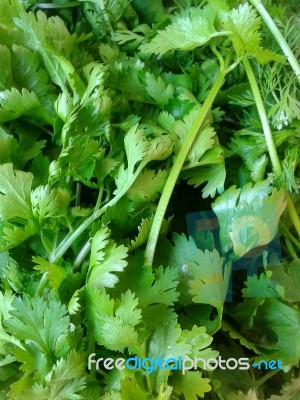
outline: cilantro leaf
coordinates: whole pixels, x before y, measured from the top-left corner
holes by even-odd
[[[267,400],[296,400],[299,395],[300,383],[299,377],[295,378],[292,378],[290,382],[281,389],[281,393],[279,396],[275,395],[273,395]]]
[[[149,73],[146,73],[146,90],[149,95],[153,98],[158,105],[163,106],[168,103],[171,98],[173,97],[174,93],[174,89],[172,85],[171,84],[167,85],[164,80],[160,77],[156,77]]]
[[[144,201],[151,201],[156,199],[163,188],[165,184],[167,177],[167,171],[159,170],[156,174],[154,170],[144,169],[135,181],[126,194],[129,199],[139,202]]]
[[[10,393],[15,400],[19,400],[25,397],[29,400],[36,400],[40,399],[45,400],[79,400],[83,397],[77,392],[81,392],[85,387],[86,383],[86,379],[84,376],[84,363],[81,355],[72,350],[71,351],[66,359],[60,358],[45,377],[45,384],[41,384],[35,383],[31,388],[27,388],[16,394],[14,388]]]
[[[202,377],[202,373],[198,371],[186,371],[185,375],[181,374],[177,374],[173,376],[171,380],[171,385],[173,382],[174,390],[176,393],[184,395],[185,400],[197,400],[199,397],[204,398],[205,394],[211,391],[211,387],[209,384],[209,379]]]
[[[37,96],[34,92],[30,92],[26,89],[24,87],[20,93],[15,87],[10,90],[0,91],[0,123],[10,121],[18,118],[21,116],[26,116],[30,118],[39,122],[47,123],[51,123],[53,121],[42,108]]]
[[[138,336],[135,326],[140,322],[141,316],[141,311],[137,308],[138,302],[133,293],[129,291],[122,295],[120,299],[116,301],[110,298],[108,294],[93,287],[87,285],[86,290],[86,295],[89,306],[87,310],[89,321],[92,327],[97,342],[109,349],[116,351],[123,351],[126,347],[130,353],[135,352],[140,354],[141,343],[139,343]]]
[[[300,297],[298,287],[299,289],[300,279],[299,260],[295,260],[286,267],[283,265],[273,267],[269,267],[266,269],[272,273],[271,277],[272,281],[278,285],[284,290],[282,295],[284,299],[291,302],[295,302],[300,301]]]
[[[4,164],[0,166],[0,218],[0,229],[1,233],[0,248],[3,250],[13,247],[35,233],[35,229],[31,207],[30,194],[32,181],[33,177],[31,173],[27,173],[22,171],[13,171],[13,167],[12,164]]]
[[[262,181],[253,186],[250,184],[245,185],[242,189],[230,188],[221,195],[212,205],[212,207],[218,218],[220,226],[220,235],[223,251],[227,252],[232,248],[239,258],[253,248],[267,244],[274,238],[277,232],[279,218],[283,212],[286,204],[284,191],[280,190],[272,189],[268,181]]]
[[[216,33],[214,26],[214,22],[216,14],[214,10],[207,7],[203,9],[199,8],[192,8],[185,10],[183,10],[179,13],[171,17],[171,24],[167,26],[164,30],[160,30],[156,36],[148,43],[143,43],[140,47],[141,50],[157,54],[163,54],[171,50],[191,50],[208,42]]]
[[[261,24],[261,19],[257,15],[256,11],[247,3],[239,6],[237,9],[233,9],[227,16],[223,24],[224,29],[231,31],[235,34],[231,38],[234,47],[236,51],[239,56],[245,54],[253,54],[259,46],[261,38],[258,32]]]
[[[109,239],[110,232],[106,226],[95,233],[91,245],[91,253],[89,266],[88,281],[89,283],[98,287],[113,287],[119,280],[119,278],[111,272],[123,271],[127,264],[127,261],[123,260],[127,257],[127,250],[125,246],[117,246],[113,240]]]

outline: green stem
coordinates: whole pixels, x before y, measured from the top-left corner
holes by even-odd
[[[151,379],[151,378],[150,374],[146,375],[146,380],[148,392],[151,396],[153,392],[152,386]],[[144,360],[147,356],[147,346],[146,341],[144,341],[141,347],[142,353],[142,358],[144,358]]]
[[[294,261],[295,260],[299,258],[297,255],[297,254],[291,242],[288,237],[285,236],[284,238],[286,245],[291,257],[292,257]]]
[[[274,21],[269,14],[261,2],[261,0],[250,0],[257,10],[261,16],[271,32],[284,53],[287,59],[297,78],[300,83],[300,67],[295,56]]]
[[[269,122],[262,98],[260,92],[253,70],[249,62],[248,58],[244,57],[243,62],[253,95],[256,106],[261,122],[272,166],[274,172],[276,177],[281,176],[282,170],[273,138]],[[289,193],[287,196],[287,209],[294,226],[299,236],[300,236],[300,223],[299,216],[291,199]]]
[[[59,3],[61,4],[55,3],[56,4],[46,3],[36,3],[32,8],[33,12],[34,11],[37,9],[61,9],[77,7],[82,5],[82,2],[76,1],[69,1],[71,2]]]
[[[287,202],[287,206],[289,213],[289,215],[295,228],[297,232],[299,237],[300,237],[300,221],[299,216],[297,212],[294,204],[290,196],[288,194]]]
[[[284,223],[280,222],[280,227],[284,233],[285,236],[296,246],[299,251],[300,249],[300,242],[294,237],[292,233],[290,233],[286,226],[285,227]]]
[[[35,292],[36,295],[41,296],[48,282],[47,278],[47,274],[49,273],[44,273],[41,278]]]
[[[4,366],[14,362],[16,361],[16,358],[14,356],[10,356],[6,358],[1,361],[0,362],[0,368],[4,367]]]
[[[90,251],[91,247],[91,245],[90,238],[84,245],[78,254],[78,255],[75,260],[73,266],[73,272],[76,272],[79,268],[82,263]]]
[[[272,370],[268,372],[255,382],[253,389],[257,389],[258,388],[263,384],[269,379],[273,376],[279,372],[279,371],[277,368],[276,370]]]
[[[254,73],[252,68],[249,62],[248,58],[244,57],[243,62],[245,69],[250,85],[254,98],[262,126],[265,137],[266,142],[272,165],[273,170],[276,176],[279,176],[282,172],[282,171],[275,144],[273,138],[268,118],[261,95]]]
[[[136,171],[131,178],[123,188],[118,191],[114,198],[100,208],[95,210],[91,215],[84,220],[82,224],[78,227],[69,235],[65,238],[57,248],[55,252],[52,256],[50,262],[56,264],[65,253],[76,239],[97,219],[104,214],[108,207],[112,207],[122,198],[132,185],[146,164],[142,162],[139,166]],[[103,189],[100,190],[96,207],[99,206],[99,202],[102,197],[102,193]]]
[[[170,199],[179,175],[182,169],[183,165],[200,128],[204,121],[222,85],[227,72],[225,67],[219,70],[220,71],[218,76],[212,87],[208,96],[200,109],[199,113],[195,119],[190,131],[187,136],[179,152],[169,175],[163,191],[153,220],[146,248],[145,257],[145,261],[146,265],[152,265],[155,251],[162,223]]]

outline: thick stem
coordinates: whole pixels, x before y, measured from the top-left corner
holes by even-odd
[[[275,144],[273,138],[268,118],[259,89],[256,79],[251,66],[248,59],[244,56],[243,62],[253,95],[257,110],[258,111],[262,126],[272,166],[274,172],[277,177],[281,175],[282,171],[281,165],[278,156]],[[291,198],[289,194],[287,196],[287,207],[290,217],[295,228],[300,237],[300,223],[299,216],[296,210]]]
[[[300,67],[295,56],[274,21],[269,14],[261,2],[261,0],[250,0],[257,10],[261,16],[271,32],[284,53],[288,61],[296,75],[299,82],[300,82]]]
[[[161,227],[166,210],[174,188],[184,163],[198,132],[206,117],[221,87],[226,74],[226,68],[222,68],[208,96],[202,106],[197,117],[196,117],[191,129],[186,138],[179,152],[169,175],[163,191],[153,220],[146,248],[145,257],[145,265],[152,265],[155,251]]]

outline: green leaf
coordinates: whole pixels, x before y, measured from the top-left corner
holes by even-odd
[[[0,292],[0,321],[7,319],[11,317],[10,312],[10,311],[14,310],[14,307],[12,305],[12,304],[14,300],[14,296],[12,292],[10,291],[5,291],[4,293]]]
[[[231,271],[228,264],[225,267],[225,271],[223,272],[224,259],[221,258],[217,250],[210,252],[206,250],[205,252],[198,250],[196,254],[194,263],[188,264],[189,271],[191,279],[189,282],[190,292],[193,296],[193,301],[197,303],[208,304],[215,306],[220,310],[225,300],[228,288],[229,280]]]
[[[230,395],[226,396],[226,400],[259,400],[255,391],[256,390],[249,390],[247,394],[242,393],[244,392],[238,391],[238,393],[230,393]]]
[[[33,222],[33,217],[31,208],[30,195],[33,174],[20,171],[13,171],[13,164],[3,164],[0,168],[0,218],[5,221],[0,223],[0,231],[2,230],[0,245],[2,249],[13,247],[24,240],[31,235],[35,233],[35,228]]]
[[[172,85],[170,84],[166,85],[168,84],[160,77],[156,77],[150,73],[146,73],[146,87],[145,87],[147,92],[150,96],[159,106],[163,106],[167,104],[174,94],[174,89]]]
[[[50,176],[54,179],[58,179],[68,174],[78,180],[83,180],[83,181],[91,179],[94,174],[97,160],[103,157],[104,152],[101,148],[98,140],[94,140],[85,135],[72,137],[62,153],[60,154],[59,158],[50,164]]]
[[[92,327],[97,342],[108,349],[116,351],[123,351],[126,347],[130,353],[135,352],[140,354],[140,346],[137,333],[134,327],[140,322],[141,316],[141,311],[137,308],[138,302],[133,293],[129,291],[121,295],[121,299],[114,301],[108,294],[93,287],[87,285],[86,290],[87,301],[89,305],[87,312],[89,322]]]
[[[89,266],[88,281],[91,284],[100,288],[109,287],[114,287],[119,280],[119,278],[111,272],[119,272],[123,271],[127,264],[127,261],[123,260],[127,257],[127,249],[124,245],[117,246],[113,240],[109,239],[110,235],[110,232],[106,226],[96,232],[92,240],[91,247],[91,253]]]
[[[276,281],[270,279],[272,273],[268,272],[265,274],[261,274],[259,278],[255,275],[248,277],[246,283],[246,288],[242,290],[244,297],[257,297],[266,298],[275,297],[279,297],[281,291]]]
[[[68,31],[62,20],[57,16],[47,19],[46,15],[41,11],[39,10],[36,15],[31,12],[27,13],[23,12],[19,14],[19,17],[14,19],[16,26],[22,31],[23,41],[31,50],[36,51],[41,55],[45,66],[54,84],[59,86],[63,91],[65,88],[66,80],[66,76],[63,70],[53,55],[61,55],[68,56],[73,46],[74,40]]]
[[[39,297],[28,298],[26,295],[24,298],[16,298],[13,304],[14,310],[10,312],[13,318],[6,320],[5,324],[9,332],[13,333],[18,340],[27,340],[33,342],[38,346],[40,350],[50,355],[54,355],[56,351],[58,338],[62,335],[66,333],[68,326],[68,319],[65,306],[55,300],[49,300],[48,305],[44,300]]]
[[[246,184],[242,189],[236,189],[235,186],[228,189],[211,205],[218,218],[220,227],[220,237],[223,251],[226,252],[233,248],[235,255],[241,257],[250,250],[256,247],[262,246],[272,241],[277,232],[279,219],[285,208],[286,203],[285,198],[285,194],[283,190],[278,191],[270,186],[269,181],[262,181],[257,183],[252,187],[251,183]]]
[[[173,305],[179,295],[176,289],[178,283],[177,278],[177,271],[173,269],[168,268],[164,269],[161,265],[155,272],[155,274],[153,274],[150,267],[143,267],[142,272],[139,277],[140,281],[140,286],[135,288],[136,295],[138,296],[141,307],[149,306],[156,303],[168,305]]]
[[[146,161],[141,165],[143,165],[147,162],[145,158],[148,152],[149,152],[150,144],[151,143],[146,140],[143,129],[139,129],[137,124],[130,128],[126,135],[124,140],[125,150],[127,158],[127,168],[125,168],[123,164],[119,169],[118,174],[116,178],[116,182],[117,188],[114,193],[115,195],[118,191],[127,187],[129,182],[133,183],[134,172],[136,172],[137,165],[144,160]]]
[[[86,379],[84,375],[84,360],[81,355],[72,350],[71,350],[66,359],[60,358],[53,367],[51,371],[45,377],[45,384],[40,384],[36,383],[30,388],[26,388],[23,392],[23,390],[17,394],[14,390],[10,391],[11,399],[20,400],[25,398],[29,400],[78,400],[83,399],[81,395],[77,393],[82,391],[86,385]]]
[[[48,75],[45,70],[41,67],[39,58],[37,53],[29,50],[25,47],[14,44],[12,48],[12,58],[13,62],[12,67],[14,83],[17,89],[22,90],[20,89],[25,88],[29,91],[33,91],[37,96],[40,100],[45,96],[49,95]]]
[[[137,202],[142,202],[151,201],[155,200],[162,191],[164,187],[165,183],[167,179],[168,171],[158,170],[156,174],[155,171],[148,169],[144,169],[140,174],[128,191],[126,195],[130,199]]]
[[[211,336],[206,333],[206,327],[199,327],[194,325],[191,330],[183,330],[182,334],[182,338],[186,344],[191,344],[192,346],[189,356],[190,358],[196,357],[205,359],[214,358],[218,357],[218,352],[207,347],[212,343],[213,339]],[[201,369],[202,364],[200,360],[199,365]]]
[[[60,266],[55,264],[51,263],[48,261],[41,257],[34,257],[36,256],[32,257],[33,262],[36,263],[34,269],[40,271],[44,273],[47,273],[47,277],[49,281],[49,284],[52,288],[57,290],[60,286],[65,277],[66,273],[63,267]]]
[[[300,295],[299,291],[300,283],[300,261],[297,259],[292,262],[286,267],[283,265],[272,267],[268,267],[267,270],[272,272],[271,278],[274,283],[279,285],[283,290],[282,297],[286,300],[290,302],[296,302],[300,301]]]
[[[191,351],[193,345],[185,343],[181,338],[182,331],[179,325],[174,321],[170,323],[158,326],[155,330],[153,334],[150,339],[148,357],[153,358],[160,356],[163,359],[174,358],[178,358],[179,356],[186,357]],[[151,377],[151,382],[152,380],[154,390],[158,391],[161,385],[167,380],[170,373],[168,369],[163,370],[161,369],[157,369],[152,372]]]
[[[251,55],[255,55],[256,51],[259,47],[261,39],[259,32],[261,24],[261,18],[257,16],[256,10],[251,7],[248,3],[244,3],[246,4],[240,5],[237,9],[233,9],[227,16],[222,25],[225,30],[233,32],[233,35],[230,36],[233,45],[238,56],[242,56],[246,54]]]
[[[35,121],[40,121],[48,124],[52,122],[50,118],[42,108],[38,98],[34,92],[30,92],[26,89],[22,88],[21,92],[15,88],[11,88],[11,90],[7,90],[0,92],[0,123],[10,121],[18,118],[21,116],[29,117]]]
[[[222,329],[229,334],[232,339],[238,340],[243,347],[245,347],[250,350],[257,354],[261,354],[261,350],[252,342],[243,336],[243,334],[237,329],[236,329],[232,326],[224,319],[223,318],[222,325]]]
[[[9,50],[6,46],[2,45],[0,45],[0,56],[2,72],[0,79],[0,91],[4,90],[11,87],[12,85],[12,81],[11,60],[11,55]]]
[[[267,355],[273,359],[277,359],[282,361],[284,365],[294,364],[298,362],[300,355],[300,314],[298,309],[294,309],[274,298],[270,298],[265,300],[263,304],[258,308],[256,316],[254,318],[254,327],[265,334],[269,340],[276,348]]]
[[[292,378],[281,390],[281,395],[277,396],[278,395],[273,395],[267,400],[297,400],[299,397],[300,385],[300,381],[299,377],[295,378]]]
[[[206,198],[210,196],[215,198],[216,192],[221,193],[224,191],[224,184],[226,176],[226,171],[223,163],[213,164],[195,168],[189,169],[185,171],[181,174],[183,178],[188,180],[188,184],[192,185],[196,188],[203,184],[203,183],[207,182],[203,189],[202,197]],[[204,159],[203,161],[204,165],[205,163]]]
[[[128,377],[124,379],[121,380],[121,388],[122,392],[121,397],[122,400],[132,400],[133,398],[137,398],[141,400],[146,400],[150,397],[148,397],[148,393],[140,386],[136,380],[137,379],[133,376],[134,377]]]
[[[144,43],[139,47],[143,51],[158,54],[163,54],[171,50],[191,50],[206,43],[217,34],[214,26],[214,22],[216,15],[216,11],[208,7],[203,9],[199,8],[191,8],[180,12],[171,17],[171,24],[169,25],[163,30],[158,31],[157,35],[148,43]]]
[[[179,295],[176,289],[178,284],[178,277],[177,272],[175,269],[159,267],[153,271],[151,267],[147,266],[143,266],[143,255],[141,252],[128,259],[129,263],[126,272],[126,280],[121,280],[118,285],[118,290],[124,292],[130,288],[136,295],[139,300],[139,306],[142,312],[143,322],[149,327],[156,327],[174,320],[175,316],[174,311],[170,308],[176,301]]]
[[[31,192],[31,199],[33,215],[41,222],[46,219],[51,218],[58,218],[62,216],[66,213],[66,209],[68,205],[70,200],[70,196],[68,191],[63,188],[55,188],[51,190],[50,185],[44,186],[39,186]]]
[[[32,179],[33,178],[32,174],[21,171],[13,171],[13,164],[4,164],[0,166],[0,186],[1,196],[0,209],[1,217],[7,219],[18,217],[28,220],[32,218],[30,198],[30,194]]]
[[[198,371],[187,371],[184,375],[180,373],[177,373],[173,375],[170,381],[171,385],[173,385],[174,391],[179,394],[183,394],[185,399],[186,400],[197,400],[199,397],[204,398],[205,394],[211,392],[211,387],[209,384],[210,380],[202,377],[202,373]]]
[[[51,372],[46,376],[45,380],[47,384],[47,388],[49,393],[45,399],[58,400],[78,400],[82,398],[80,395],[76,394],[84,389],[86,385],[85,383],[86,379],[84,375],[85,365],[85,359],[73,350],[72,349],[66,359],[60,358],[53,367]],[[38,390],[36,390],[36,394],[38,394]]]

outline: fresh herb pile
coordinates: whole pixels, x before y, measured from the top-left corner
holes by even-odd
[[[299,57],[300,27],[297,15],[298,2],[218,0],[105,0],[38,3],[34,0],[0,0],[0,395],[1,399],[25,400],[120,399],[194,400],[198,398],[228,400],[295,400],[300,398],[299,360],[300,356],[300,279],[299,160],[300,142]],[[179,371],[157,370],[147,375],[144,370],[87,370],[87,358],[92,352],[103,358],[156,357],[249,358],[253,363],[262,360],[282,360],[284,370],[203,370]],[[270,261],[265,249],[263,264],[254,275],[232,270],[233,263],[258,248],[265,248],[276,236],[280,237],[282,257]],[[213,210],[219,222],[219,237],[209,234],[192,238],[186,234],[186,213]],[[230,288],[232,301],[225,301]]]

